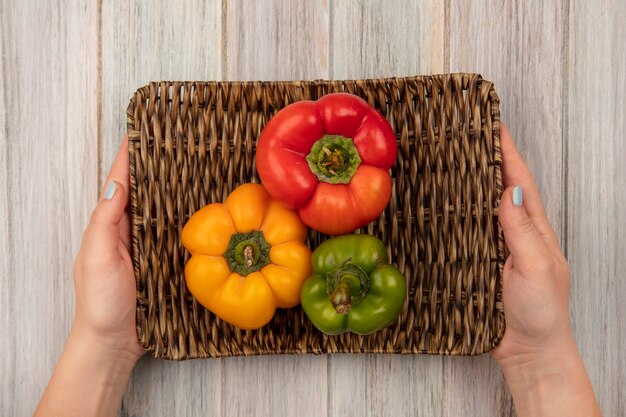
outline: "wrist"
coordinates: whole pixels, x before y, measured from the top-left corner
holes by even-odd
[[[562,373],[568,369],[570,364],[576,361],[579,357],[573,336],[569,330],[559,336],[555,336],[552,341],[541,346],[520,346],[508,346],[507,350],[497,349],[493,355],[509,383],[528,385],[554,375]]]
[[[517,415],[522,416],[566,415],[571,416],[599,416],[599,410],[587,374],[570,331],[565,335],[539,350],[527,349],[512,355],[497,355],[496,359],[501,368],[514,400]]]
[[[70,334],[64,350],[59,360],[47,389],[35,413],[36,416],[62,415],[67,416],[111,416],[116,415],[127,383],[136,360],[134,355],[102,344],[85,329],[75,325]]]
[[[136,363],[141,356],[138,352],[126,347],[121,343],[103,338],[94,331],[85,326],[75,323],[72,329],[67,343],[74,349],[78,350],[89,356],[93,362],[101,366],[103,370],[119,374],[130,374]]]

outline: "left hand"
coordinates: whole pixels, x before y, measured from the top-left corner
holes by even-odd
[[[50,381],[35,412],[35,416],[102,416],[111,417],[117,415],[123,394],[134,365],[145,351],[139,344],[135,330],[136,292],[133,268],[129,252],[130,238],[130,221],[125,209],[128,203],[129,171],[128,141],[125,137],[105,184],[105,188],[83,236],[83,240],[74,265],[74,277],[76,296],[75,320],[67,342]]]
[[[135,323],[136,301],[136,289],[132,263],[129,252],[130,246],[130,222],[129,215],[125,210],[129,200],[129,168],[128,139],[125,137],[107,179],[97,207],[93,211],[89,224],[84,233],[82,243],[74,265],[74,276],[76,296],[76,307],[75,320],[72,332],[78,334],[79,338],[86,339],[116,357],[126,358],[135,363],[145,351],[138,342]]]

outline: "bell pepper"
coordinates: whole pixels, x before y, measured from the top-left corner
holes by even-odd
[[[349,232],[367,224],[378,217],[387,205],[391,195],[391,179],[388,171],[395,162],[397,150],[395,134],[387,120],[360,98],[348,93],[335,93],[326,95],[316,101],[301,101],[291,104],[280,111],[267,123],[258,140],[256,155],[256,166],[262,183],[272,197],[297,210],[303,222],[312,228],[327,234],[337,235]]]
[[[388,263],[388,256],[384,244],[374,236],[366,235],[344,235],[326,240],[314,250],[312,257],[312,275],[305,282],[302,288],[301,303],[305,313],[318,330],[330,336],[350,331],[362,335],[375,332],[394,322],[402,312],[406,296],[406,281],[402,273],[396,268]]]
[[[198,302],[228,323],[243,329],[255,329],[263,326],[271,320],[277,307],[288,308],[299,304],[301,288],[304,280],[309,276],[311,251],[304,243],[308,229],[301,221],[296,212],[271,199],[262,186],[257,184],[244,184],[235,189],[223,203],[209,204],[195,213],[184,226],[181,237],[184,247],[192,254],[185,267],[186,286]]]

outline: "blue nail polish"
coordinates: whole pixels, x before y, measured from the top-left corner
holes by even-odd
[[[523,196],[522,189],[520,186],[516,185],[513,190],[512,193],[512,201],[514,206],[521,207],[523,204]]]
[[[104,198],[108,200],[112,199],[114,195],[117,188],[117,187],[114,181],[111,181],[108,186],[105,192],[104,197]]]

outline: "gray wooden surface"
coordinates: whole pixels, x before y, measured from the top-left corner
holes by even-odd
[[[550,216],[572,265],[572,319],[578,343],[605,416],[626,415],[622,389],[626,381],[626,355],[622,343],[626,338],[626,309],[620,299],[626,292],[626,242],[626,149],[623,132],[626,128],[626,3],[622,0],[598,1],[573,0],[513,2],[490,0],[458,2],[448,0],[351,2],[336,0],[286,1],[188,1],[175,5],[170,1],[113,1],[83,2],[2,0],[0,4],[0,344],[0,415],[19,416],[31,414],[58,358],[71,323],[74,303],[71,270],[83,229],[125,129],[125,108],[133,90],[153,79],[276,79],[353,78],[476,70],[495,82],[501,98],[502,119],[509,125],[522,152],[536,176]],[[370,416],[513,416],[513,404],[499,369],[489,355],[473,358],[380,355],[280,356],[170,362],[143,358],[134,372],[123,401],[121,416],[175,415]]]

